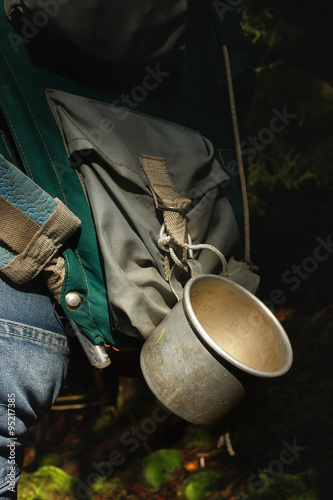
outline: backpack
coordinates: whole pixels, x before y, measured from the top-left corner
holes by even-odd
[[[54,14],[69,5],[63,0],[21,2],[22,9],[8,0],[0,9],[0,100],[4,123],[0,147],[1,161],[2,209],[9,214],[0,234],[0,270],[16,283],[26,282],[41,272],[45,274],[50,288],[81,341],[92,364],[101,369],[110,363],[103,346],[108,345],[120,350],[138,348],[178,301],[168,282],[173,265],[185,267],[188,256],[199,261],[205,273],[225,274],[227,261],[228,277],[255,292],[259,278],[250,269],[249,231],[245,179],[240,143],[248,133],[240,114],[235,115],[235,98],[243,112],[251,101],[254,73],[249,60],[243,35],[234,8],[222,14],[216,2],[193,0],[186,7],[186,28],[183,34],[184,2],[177,3],[174,37],[165,37],[172,49],[160,50],[123,62],[119,53],[107,60],[91,45],[89,58],[83,48],[61,33],[58,46],[68,48],[68,61],[59,60],[59,53],[45,60],[50,40],[59,27],[52,22],[61,19]],[[12,227],[19,223],[27,232],[25,240],[13,241]],[[48,25],[55,30],[44,36],[43,31]],[[105,79],[115,79],[107,86]]]

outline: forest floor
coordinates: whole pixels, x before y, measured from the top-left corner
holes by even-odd
[[[294,356],[293,366],[287,374],[279,378],[259,381],[249,390],[243,402],[229,419],[218,426],[209,427],[192,425],[161,408],[143,380],[125,377],[106,379],[101,372],[86,370],[75,364],[70,369],[67,381],[53,410],[35,427],[30,430],[27,443],[24,469],[19,487],[19,500],[86,499],[97,500],[118,499],[149,500],[177,499],[198,500],[204,499],[249,500],[329,500],[333,498],[331,476],[333,462],[332,429],[333,419],[330,401],[332,393],[331,358],[333,340],[333,306],[328,306],[307,316],[305,310],[300,311],[280,309],[275,312],[285,328],[292,343]]]

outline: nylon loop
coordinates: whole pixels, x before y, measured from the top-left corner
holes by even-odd
[[[172,249],[180,260],[186,259],[187,251],[185,244],[188,240],[187,223],[185,213],[191,203],[191,199],[181,197],[174,188],[172,181],[167,170],[165,158],[146,155],[139,155],[139,162],[144,171],[149,183],[150,188],[153,194],[156,208],[162,210],[163,214],[165,228],[167,233],[171,238],[170,243],[177,246]],[[168,278],[170,267],[165,265],[166,280]]]

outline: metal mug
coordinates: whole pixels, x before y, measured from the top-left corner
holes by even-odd
[[[256,377],[267,378],[279,377],[287,372],[292,364],[293,353],[289,339],[281,324],[273,314],[258,298],[241,286],[224,277],[208,274],[200,274],[200,267],[191,263],[192,278],[188,280],[183,289],[179,286],[174,291],[179,299],[176,304],[145,342],[141,350],[140,363],[144,378],[154,395],[171,411],[185,420],[194,424],[209,425],[220,423],[240,402],[245,397],[246,383]]]

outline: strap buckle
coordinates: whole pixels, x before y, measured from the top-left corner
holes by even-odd
[[[185,218],[188,208],[184,208],[173,206],[170,205],[170,206],[164,204],[158,200],[157,199],[156,208],[162,211],[167,211],[178,212],[182,214]]]

